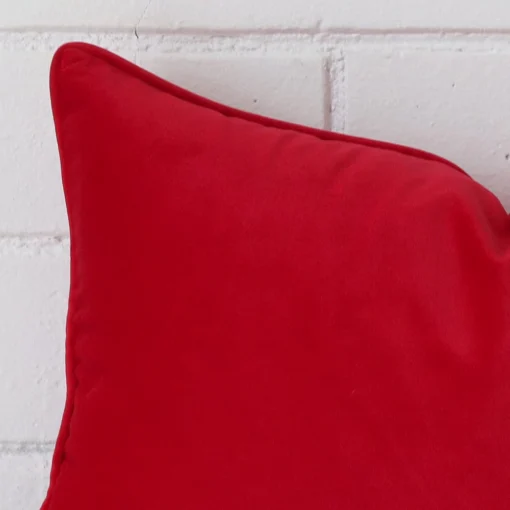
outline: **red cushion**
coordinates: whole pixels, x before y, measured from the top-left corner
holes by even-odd
[[[497,199],[451,163],[417,150],[315,130],[237,111],[182,90],[99,48],[74,42],[59,49],[52,65],[51,90],[71,232],[72,270],[67,335],[67,403],[56,450],[45,510],[507,510],[510,504],[510,220]]]

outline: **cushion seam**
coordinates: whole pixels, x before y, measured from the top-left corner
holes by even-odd
[[[215,111],[225,116],[241,119],[268,127],[300,133],[312,136],[320,140],[341,142],[393,152],[417,158],[426,161],[432,161],[444,164],[472,179],[462,168],[450,161],[440,156],[418,149],[389,142],[368,139],[306,126],[275,119],[244,111],[213,101],[165,80],[156,75],[121,57],[102,48],[84,42],[71,42],[65,44],[58,49],[56,55],[69,49],[77,49],[106,62],[118,69],[144,82],[152,87],[190,103]]]

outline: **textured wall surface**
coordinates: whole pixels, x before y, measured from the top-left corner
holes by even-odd
[[[37,510],[46,489],[50,458],[64,403],[64,330],[68,285],[68,233],[48,93],[48,69],[52,53],[63,41],[80,40],[99,44],[186,88],[234,106],[299,123],[416,146],[452,159],[496,194],[510,211],[510,2],[506,0],[326,0],[118,0],[0,0],[0,510]]]

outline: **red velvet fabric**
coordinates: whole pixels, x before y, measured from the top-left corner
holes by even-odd
[[[51,91],[71,233],[71,284],[67,332],[67,403],[54,458],[45,510],[499,510],[510,508],[510,220],[497,199],[451,163],[417,150],[310,129],[244,113],[193,95],[101,49],[73,42],[58,50],[51,69]]]

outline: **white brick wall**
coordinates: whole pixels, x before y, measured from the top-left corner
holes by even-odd
[[[37,510],[46,488],[50,453],[56,435],[64,400],[64,330],[68,281],[68,234],[47,87],[48,64],[55,47],[68,40],[82,40],[102,45],[183,86],[234,106],[300,123],[408,144],[439,153],[457,162],[497,194],[510,211],[510,3],[506,0],[385,0],[224,0],[220,2],[201,0],[0,0],[0,510]]]

